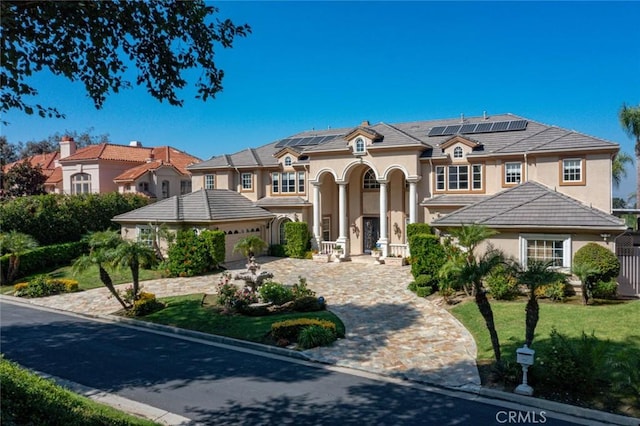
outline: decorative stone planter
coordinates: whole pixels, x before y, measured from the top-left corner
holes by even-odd
[[[405,258],[401,257],[386,257],[385,259],[384,257],[384,262],[386,265],[395,266],[402,266],[406,265],[406,263]]]
[[[331,255],[330,254],[322,253],[323,254],[319,253],[317,254],[313,254],[312,258],[314,262],[327,263],[330,261],[331,257]]]

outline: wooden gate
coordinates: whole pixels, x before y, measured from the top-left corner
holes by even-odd
[[[616,254],[621,264],[621,268],[618,280],[619,285],[618,292],[622,296],[631,296],[640,297],[640,246],[634,246],[634,236],[631,234],[624,234],[616,238],[615,244],[616,248]]]

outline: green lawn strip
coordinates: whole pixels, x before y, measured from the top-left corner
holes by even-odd
[[[640,301],[585,306],[559,303],[540,302],[540,319],[536,329],[533,350],[538,345],[543,345],[553,327],[559,332],[570,337],[579,337],[583,331],[590,335],[593,331],[597,338],[632,347],[640,352]],[[525,329],[525,302],[518,301],[512,302],[491,301],[491,305],[498,333],[505,358],[510,357],[515,360],[515,348],[524,345]],[[454,307],[451,311],[473,335],[478,345],[478,361],[493,360],[493,354],[487,329],[475,303],[467,302]]]
[[[138,319],[155,323],[173,326],[186,329],[260,343],[273,344],[267,337],[273,323],[284,320],[300,318],[314,318],[331,321],[336,324],[338,335],[344,335],[345,330],[342,322],[336,315],[329,311],[324,311],[301,313],[287,313],[262,316],[228,315],[222,314],[218,308],[212,305],[215,301],[215,296],[207,296],[205,306],[201,306],[203,293],[164,298],[160,299],[168,306],[161,310]]]
[[[1,407],[1,424],[63,425],[68,426],[118,425],[149,426],[159,424],[132,416],[74,393],[48,380],[38,376],[10,361],[0,357],[0,381],[2,385],[2,391],[0,395]]]
[[[53,278],[72,279],[79,281],[79,290],[87,290],[102,287],[97,266],[89,268],[81,273],[75,274],[73,272],[71,266],[65,266],[46,273]],[[114,270],[109,270],[109,274],[115,285],[132,282],[131,273],[129,269],[116,269]],[[160,271],[145,269],[140,268],[140,281],[143,281],[162,278],[162,275]],[[2,287],[2,294],[13,294],[13,285]],[[34,276],[29,276],[17,280],[20,282],[27,282]]]

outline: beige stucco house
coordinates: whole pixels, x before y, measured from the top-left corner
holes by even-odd
[[[576,250],[590,240],[609,246],[626,228],[622,222],[611,215],[611,164],[619,148],[617,144],[577,132],[547,125],[511,114],[390,124],[364,122],[351,128],[305,131],[259,147],[213,158],[187,167],[191,174],[193,191],[220,189],[234,191],[273,215],[260,226],[260,235],[271,244],[283,243],[283,225],[288,221],[305,221],[310,225],[316,249],[331,252],[337,244],[344,248],[343,259],[368,253],[377,245],[384,256],[408,256],[406,232],[408,223],[425,222],[443,230],[469,222],[485,223],[502,231],[492,242],[525,263],[531,258],[555,259],[559,266],[568,267]],[[114,219],[122,224],[127,214]],[[191,226],[188,219],[181,224]]]

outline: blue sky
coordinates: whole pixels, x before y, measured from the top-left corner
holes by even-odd
[[[36,101],[57,107],[68,116],[65,120],[48,119],[11,112],[2,118],[11,123],[1,129],[10,142],[40,140],[56,132],[93,130],[94,135],[108,133],[113,143],[125,144],[134,139],[148,146],[171,145],[204,159],[267,143],[304,130],[355,126],[363,120],[390,123],[430,119],[511,112],[540,122],[560,126],[619,143],[623,151],[633,154],[633,141],[622,132],[616,114],[622,103],[640,105],[640,34],[638,30],[639,2],[263,2],[217,2],[221,17],[252,25],[253,35],[236,41],[232,49],[218,51],[218,65],[225,70],[224,91],[206,104],[193,98],[193,86],[183,92],[186,104],[181,109],[156,102],[141,87],[110,96],[102,110],[96,110],[80,85],[41,72],[30,81],[41,91]],[[629,170],[629,177],[616,193],[625,197],[635,189],[635,170]]]

